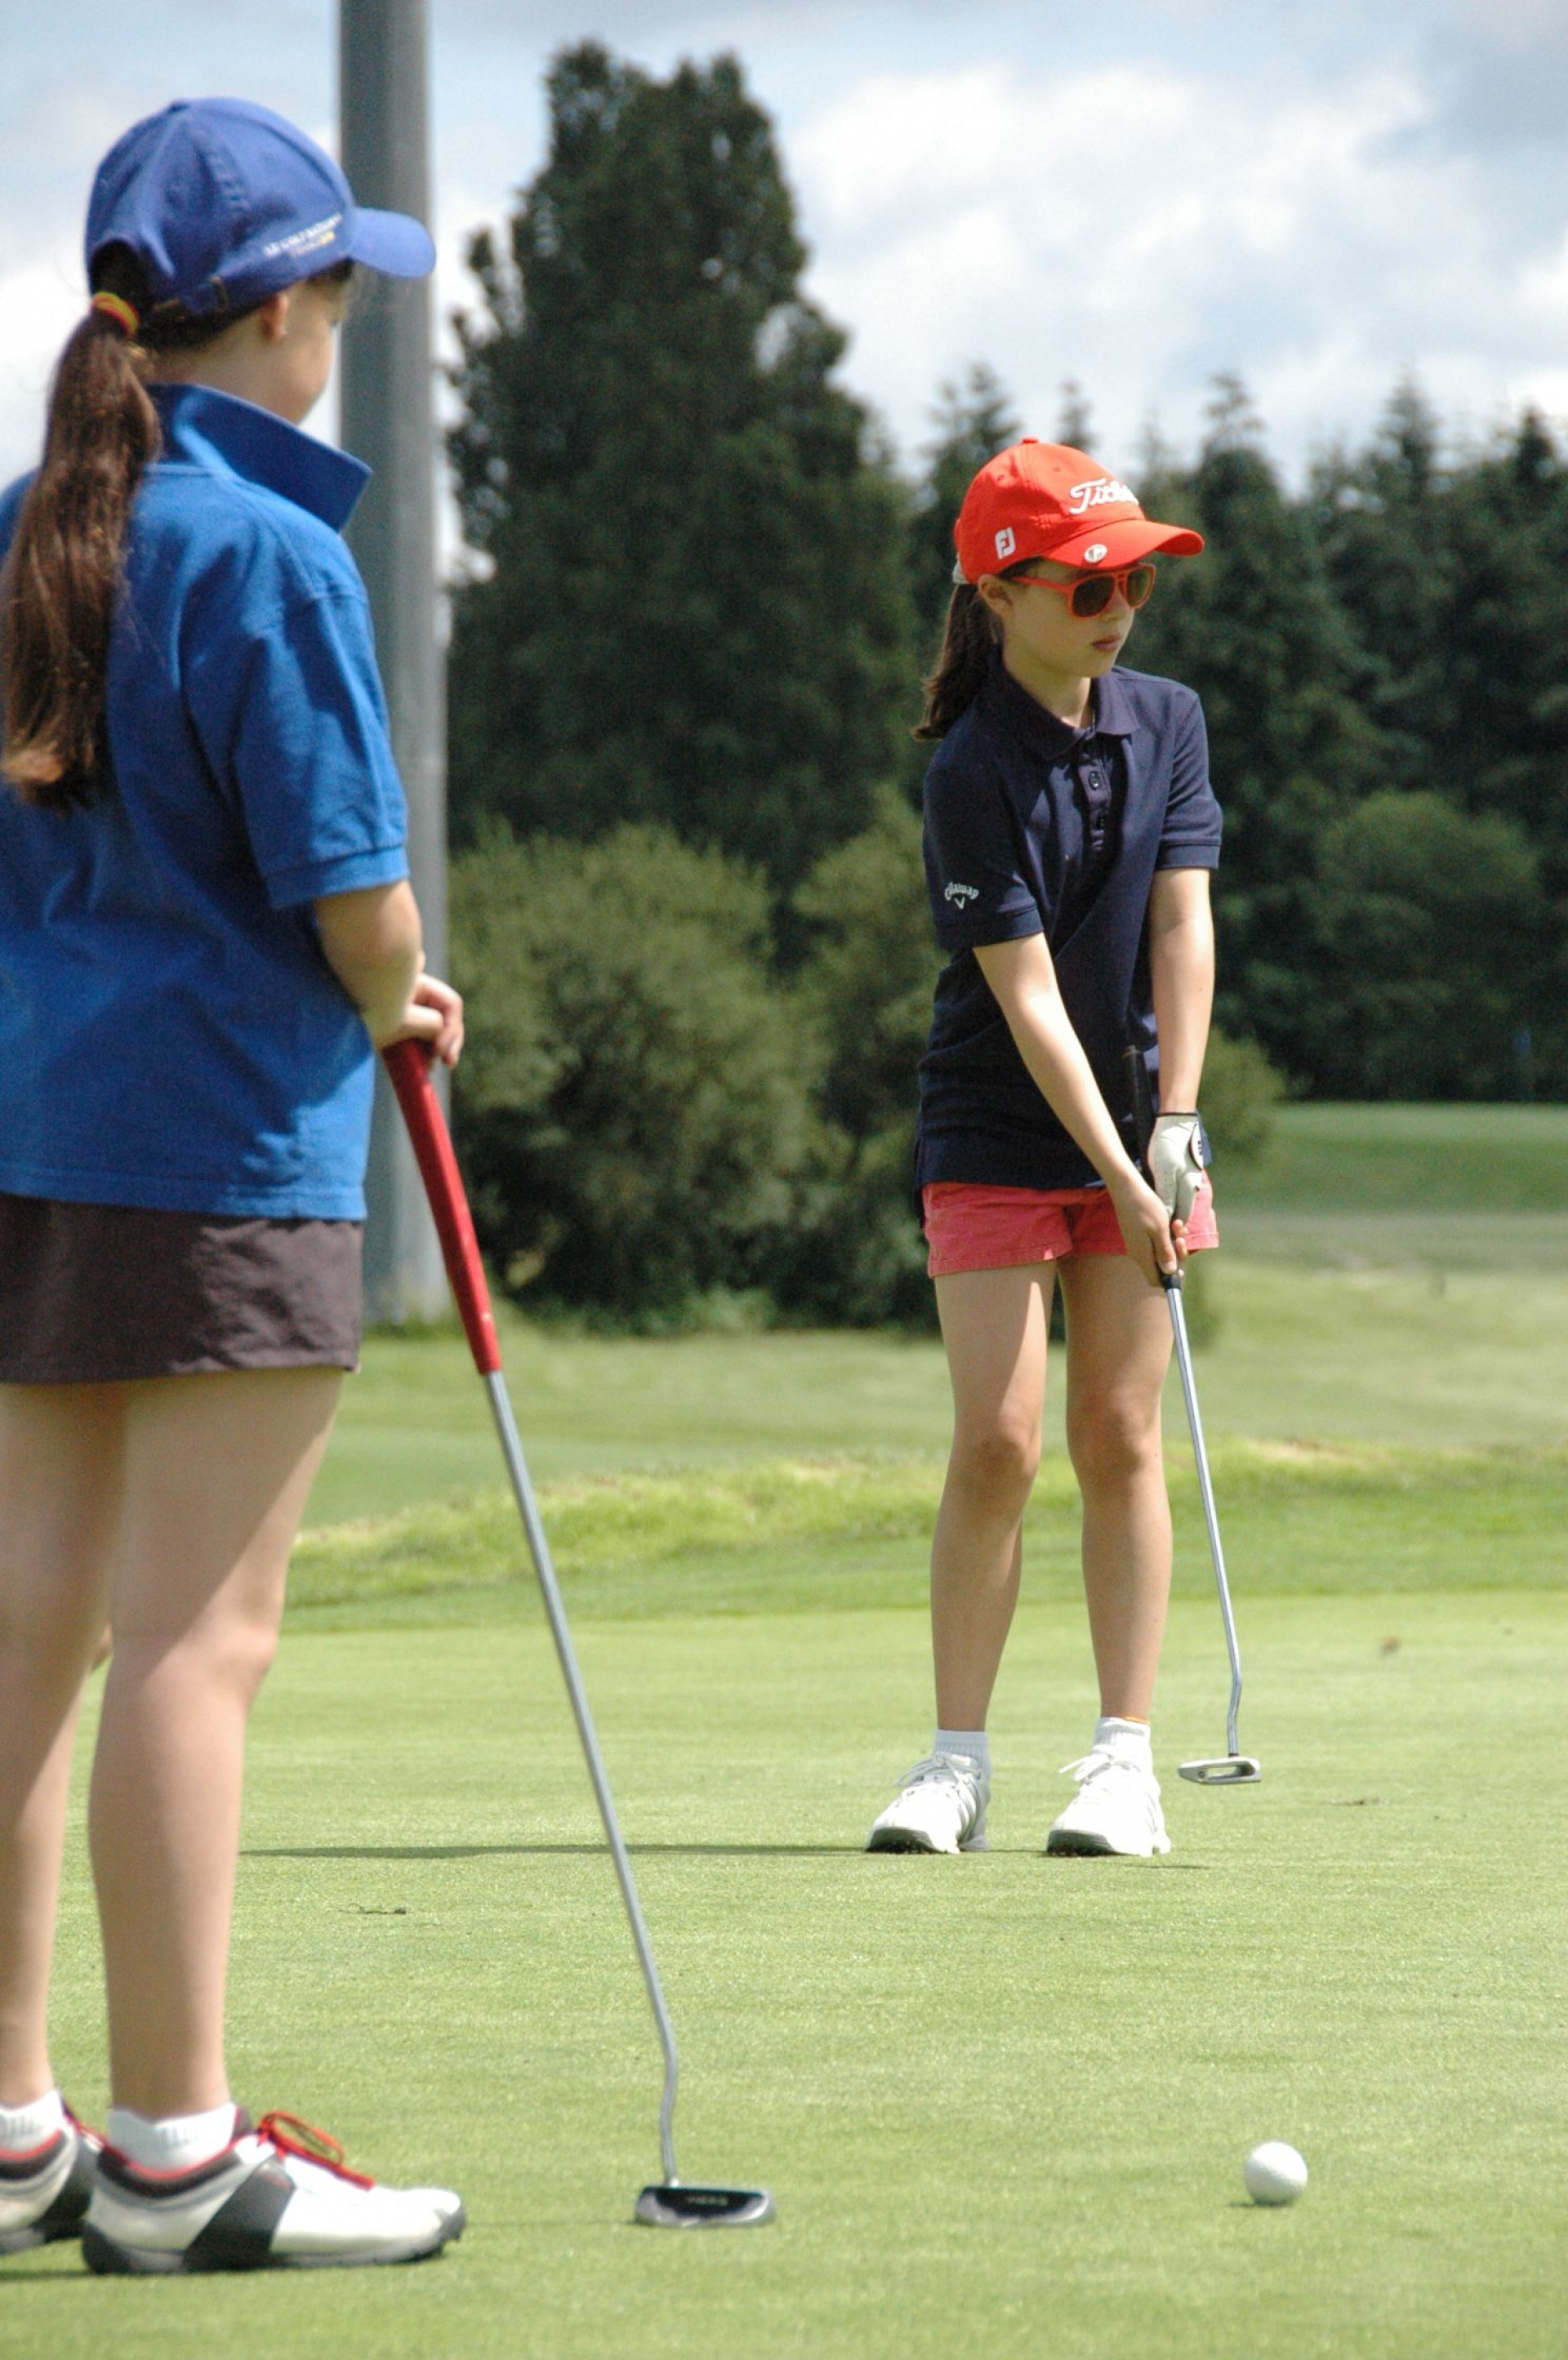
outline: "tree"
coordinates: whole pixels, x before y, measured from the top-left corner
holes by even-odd
[[[1373,795],[1333,825],[1323,847],[1321,989],[1330,1016],[1318,1048],[1315,1077],[1326,1094],[1359,1098],[1488,1099],[1516,1093],[1519,1036],[1548,1013],[1548,914],[1536,851],[1519,825],[1497,814],[1470,816],[1436,793],[1390,791]]]
[[[914,579],[922,652],[927,663],[935,661],[953,586],[954,546],[952,529],[970,481],[988,460],[1017,440],[1021,431],[1003,387],[986,366],[974,363],[962,384],[944,382],[930,417],[938,436],[922,453],[927,463],[911,524]]]
[[[799,1191],[789,1229],[770,1257],[770,1282],[791,1314],[831,1324],[932,1324],[934,1306],[912,1194],[918,1066],[925,1046],[939,957],[934,943],[921,858],[921,822],[891,785],[878,794],[870,827],[821,859],[794,898],[806,948],[793,987],[804,1030],[816,1043],[817,1123],[806,1185]]]
[[[511,1292],[543,1303],[607,1312],[628,1325],[683,1324],[707,1292],[751,1284],[759,1249],[785,1225],[810,1142],[814,1047],[767,972],[768,896],[762,880],[658,828],[628,825],[590,847],[540,836],[524,846],[493,820],[452,871],[453,971],[470,1000],[470,1039],[454,1087],[481,1240]]]
[[[783,894],[823,850],[863,824],[873,781],[894,765],[916,682],[904,553],[907,501],[859,405],[831,381],[847,340],[797,290],[805,257],[768,122],[728,57],[658,82],[590,42],[560,57],[550,73],[551,154],[511,222],[510,256],[483,235],[470,248],[484,305],[459,324],[462,356],[454,375],[464,414],[451,439],[466,531],[489,574],[459,587],[454,618],[452,796],[455,830],[471,840],[487,813],[530,829],[587,838],[628,819],[654,820],[765,869]]]
[[[1382,737],[1362,708],[1363,661],[1329,587],[1306,520],[1286,496],[1260,444],[1261,429],[1237,380],[1221,378],[1198,466],[1139,486],[1146,509],[1175,521],[1194,520],[1208,540],[1202,557],[1165,562],[1153,600],[1140,615],[1129,652],[1133,664],[1183,680],[1201,695],[1208,727],[1212,772],[1225,814],[1224,852],[1215,888],[1221,960],[1217,1015],[1230,1033],[1256,1039],[1284,1071],[1311,1082],[1324,1013],[1314,971],[1319,847],[1332,821],[1381,782]]]

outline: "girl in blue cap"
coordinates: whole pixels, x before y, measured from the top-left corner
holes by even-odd
[[[1067,1440],[1083,1499],[1082,1565],[1102,1708],[1088,1753],[1069,1765],[1078,1789],[1048,1831],[1050,1852],[1149,1855],[1169,1850],[1148,1728],[1170,1577],[1171,1536],[1160,1444],[1160,1398],[1172,1338],[1158,1275],[1216,1240],[1196,1103],[1213,992],[1213,945],[1208,887],[1222,833],[1197,697],[1174,683],[1120,668],[1119,657],[1155,579],[1154,555],[1201,552],[1197,533],[1146,519],[1131,491],[1080,451],[1026,440],[992,459],[970,484],[955,530],[958,563],[945,642],[916,736],[939,742],[925,787],[925,863],[938,939],[947,953],[922,1072],[917,1175],[955,1404],[955,1436],[932,1548],[931,1598],[938,1726],[933,1745],[871,1830],[872,1851],[983,1849],[991,1777],[987,1713],[1019,1590],[1024,1515],[1039,1457],[1052,1291],[1060,1284],[1067,1308]],[[1146,1143],[1135,1109],[1156,1097],[1160,1111]]]
[[[335,164],[291,126],[258,107],[220,99],[174,105],[127,132],[95,177],[85,242],[92,304],[60,360],[39,470],[0,497],[0,640],[5,728],[0,803],[0,2254],[78,2233],[94,2270],[149,2272],[413,2259],[438,2250],[464,2223],[449,2191],[387,2189],[345,2169],[336,2144],[282,2114],[255,2123],[232,2102],[224,2062],[224,1997],[247,1715],[276,1644],[289,1552],[360,1334],[359,1254],[374,1050],[411,1035],[454,1064],[463,1037],[458,995],[426,973],[363,585],[339,535],[367,471],[297,430],[326,385],[346,279],[356,265],[417,278],[434,263],[429,235],[410,218],[359,209]],[[102,2144],[64,2108],[48,2055],[46,2007],[72,1736],[84,1675],[111,1620],[115,1635],[94,1761],[89,1823],[106,1975],[112,2103]]]

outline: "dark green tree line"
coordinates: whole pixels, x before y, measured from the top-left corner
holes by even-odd
[[[930,1317],[908,1186],[916,1076],[936,966],[918,853],[922,752],[908,736],[951,594],[952,519],[974,469],[1024,430],[1095,448],[1090,389],[1068,380],[1055,420],[1027,420],[982,363],[938,390],[917,479],[900,478],[873,420],[837,379],[847,340],[800,292],[805,257],[770,126],[730,58],[655,80],[587,43],[551,70],[549,154],[502,237],[474,242],[481,302],[461,323],[453,453],[472,565],[455,589],[451,707],[455,958],[475,998],[475,1047],[456,1079],[486,1248],[524,1297],[657,1325],[724,1297],[811,1320]],[[1147,510],[1203,530],[1205,556],[1167,563],[1128,653],[1135,666],[1188,681],[1202,696],[1227,836],[1216,889],[1222,983],[1209,1109],[1222,1160],[1259,1144],[1277,1073],[1321,1096],[1568,1097],[1568,473],[1552,425],[1530,411],[1480,446],[1455,451],[1414,380],[1399,383],[1366,446],[1324,452],[1299,491],[1281,477],[1240,380],[1224,377],[1193,456],[1150,441],[1134,478]]]
[[[799,292],[803,249],[769,126],[729,58],[658,82],[589,43],[560,58],[550,74],[551,154],[513,219],[508,253],[482,235],[470,253],[484,306],[461,322],[460,421],[451,440],[466,533],[484,573],[456,594],[452,672],[452,808],[460,841],[493,814],[519,828],[587,840],[627,820],[654,820],[763,869],[784,898],[821,851],[864,823],[876,781],[897,764],[913,669],[906,572],[907,494],[873,440],[865,410],[831,378],[847,340]]]

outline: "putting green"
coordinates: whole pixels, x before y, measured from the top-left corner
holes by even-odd
[[[953,1861],[864,1857],[863,1827],[927,1733],[924,1619],[905,1611],[584,1621],[578,1639],[685,2050],[678,2149],[688,2176],[768,2181],[781,2217],[766,2230],[679,2237],[629,2225],[636,2187],[656,2172],[657,2051],[547,1638],[537,1625],[315,1633],[291,1638],[258,1714],[233,1983],[237,2086],[326,2124],[386,2175],[449,2176],[469,2200],[473,2227],[448,2258],[418,2270],[166,2284],[86,2281],[72,2247],[52,2248],[0,2270],[0,2347],[18,2360],[188,2360],[246,2350],[419,2360],[539,2353],[558,2360],[750,2360],[1147,2353],[1163,2360],[1472,2360],[1562,2350],[1565,1917],[1555,1784],[1568,1618],[1552,1595],[1247,1598],[1245,1737],[1266,1766],[1261,1788],[1204,1793],[1168,1775],[1179,1753],[1211,1750],[1223,1729],[1223,1655],[1211,1605],[1175,1608],[1159,1731],[1175,1853],[1161,1863],[1046,1862],[1038,1851],[1092,1710],[1080,1610],[1026,1601],[997,1698],[993,1852]],[[103,2103],[95,1957],[79,1839],[74,1842],[59,1982],[58,2063],[80,2106]],[[1243,2201],[1240,2159],[1264,2136],[1299,2145],[1313,2182],[1294,2211],[1264,2213]]]

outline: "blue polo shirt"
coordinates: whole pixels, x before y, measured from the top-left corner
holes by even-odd
[[[996,656],[981,693],[938,747],[925,782],[925,866],[938,943],[950,956],[939,977],[921,1081],[916,1184],[959,1181],[1046,1189],[1097,1185],[1100,1176],[1055,1117],[1027,1069],[974,956],[975,947],[1045,934],[1066,1006],[1113,1114],[1121,1111],[1123,1053],[1131,1043],[1142,1049],[1157,1093],[1157,1049],[1146,929],[1150,890],[1157,869],[1216,867],[1223,819],[1209,781],[1205,729],[1197,696],[1172,681],[1117,669],[1095,683],[1089,727],[1076,731],[1047,711],[1007,673]]]
[[[364,586],[340,535],[369,471],[258,407],[200,386],[156,388],[166,447],[138,487],[125,550],[125,598],[110,640],[107,779],[93,806],[59,814],[30,807],[0,784],[0,1193],[222,1214],[360,1218],[374,1074],[369,1035],[322,954],[311,905],[316,898],[405,878],[405,803],[390,748]],[[0,495],[0,553],[10,546],[26,482]]]

